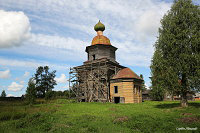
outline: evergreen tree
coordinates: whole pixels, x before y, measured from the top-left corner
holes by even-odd
[[[30,78],[28,83],[28,87],[27,88],[25,97],[26,99],[29,103],[29,104],[33,104],[35,102],[36,96],[36,89],[35,85],[34,80],[33,78]]]
[[[55,87],[53,86],[57,84],[56,83],[55,79],[54,79],[56,75],[55,76],[56,71],[55,70],[51,72],[49,72],[49,67],[47,66],[43,66],[45,67],[40,66],[36,71],[35,77],[34,78],[36,82],[36,84],[37,96],[40,97],[44,98],[45,97],[45,93],[49,91],[53,91],[51,90]]]
[[[6,93],[4,89],[1,94],[1,97],[6,97]]]
[[[152,100],[157,101],[163,101],[164,99],[165,94],[165,90],[162,89],[158,87],[154,87],[150,92],[150,94],[149,94]]]
[[[143,91],[147,90],[144,79],[142,83],[141,90]],[[140,73],[140,78],[143,79],[143,75],[141,74]]]
[[[167,90],[165,86],[164,86],[162,82],[165,81],[164,78],[163,74],[160,73],[162,73],[161,69],[162,61],[161,54],[157,49],[154,53],[151,66],[151,70],[152,74],[151,81],[152,85],[151,88],[152,88],[150,93],[150,97],[154,100],[158,101],[162,101],[164,98],[165,91]]]
[[[155,52],[153,57],[151,66],[152,76],[152,89],[158,88],[163,90],[167,90],[169,92],[173,94],[177,93],[181,95],[181,107],[187,107],[187,94],[192,91],[196,91],[200,90],[200,30],[200,10],[199,6],[194,5],[191,0],[175,0],[172,6],[170,11],[165,15],[161,21],[161,28],[159,28],[159,36],[157,41],[155,44]]]

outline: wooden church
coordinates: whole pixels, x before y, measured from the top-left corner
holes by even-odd
[[[85,51],[86,51],[88,56],[88,60],[83,63],[83,65],[71,68],[69,74],[69,88],[78,101],[83,102],[103,102],[124,103],[138,103],[142,102],[142,98],[141,87],[143,80],[135,73],[131,69],[121,65],[116,61],[115,51],[118,49],[112,45],[111,45],[110,41],[107,37],[102,34],[105,29],[105,27],[100,21],[94,26],[94,30],[97,32],[97,36],[94,37],[90,46],[87,46]]]

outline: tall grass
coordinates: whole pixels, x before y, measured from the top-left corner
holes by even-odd
[[[156,132],[179,132],[175,129],[182,127],[189,127],[193,128],[197,127],[198,130],[192,132],[200,132],[200,102],[190,102],[188,109],[179,107],[179,102],[172,102],[168,101],[164,102],[155,102],[151,101],[145,102],[138,104],[123,104],[101,103],[77,103],[72,100],[58,99],[59,100],[43,101],[37,101],[37,104],[30,106],[24,103],[16,102],[12,103],[8,102],[0,102],[0,132],[57,132],[82,133],[91,132],[108,133],[121,132],[125,133],[134,132],[143,132],[147,133]],[[185,132],[191,132],[186,130]]]

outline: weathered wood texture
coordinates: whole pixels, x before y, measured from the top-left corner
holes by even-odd
[[[138,103],[142,102],[142,97],[141,90],[138,88],[134,88],[134,85],[136,84],[138,86],[142,85],[140,83],[134,83],[134,82],[130,80],[131,81],[122,81],[124,80],[117,82],[112,82],[110,85],[110,95],[112,102],[114,99],[114,97],[124,97],[125,101],[125,103]],[[118,86],[118,93],[115,93],[114,90],[114,86]]]
[[[92,61],[84,62],[84,65],[75,67],[74,68],[70,68],[70,77],[69,81],[70,83],[69,87],[76,96],[77,100],[80,101],[92,102],[94,101],[105,102],[109,102],[111,101],[110,96],[110,87],[109,85],[111,77],[118,71],[122,68],[125,68],[117,63],[115,63],[106,58],[101,59]]]
[[[95,54],[95,59],[99,59],[106,58],[112,61],[113,62],[117,63],[115,59],[116,58],[115,56],[115,52],[117,49],[117,48],[111,45],[107,45],[99,44],[97,45],[87,46],[85,51],[88,53],[88,61],[90,61],[94,60],[94,57],[93,57]]]

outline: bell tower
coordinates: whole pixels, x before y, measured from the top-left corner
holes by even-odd
[[[117,63],[116,61],[115,52],[117,49],[117,48],[111,45],[110,41],[107,37],[103,35],[103,32],[105,29],[104,23],[103,25],[100,21],[94,26],[94,30],[97,32],[97,36],[94,37],[92,41],[91,46],[87,46],[85,51],[87,52],[88,56],[88,61],[98,60],[99,59],[106,58],[115,63]]]

